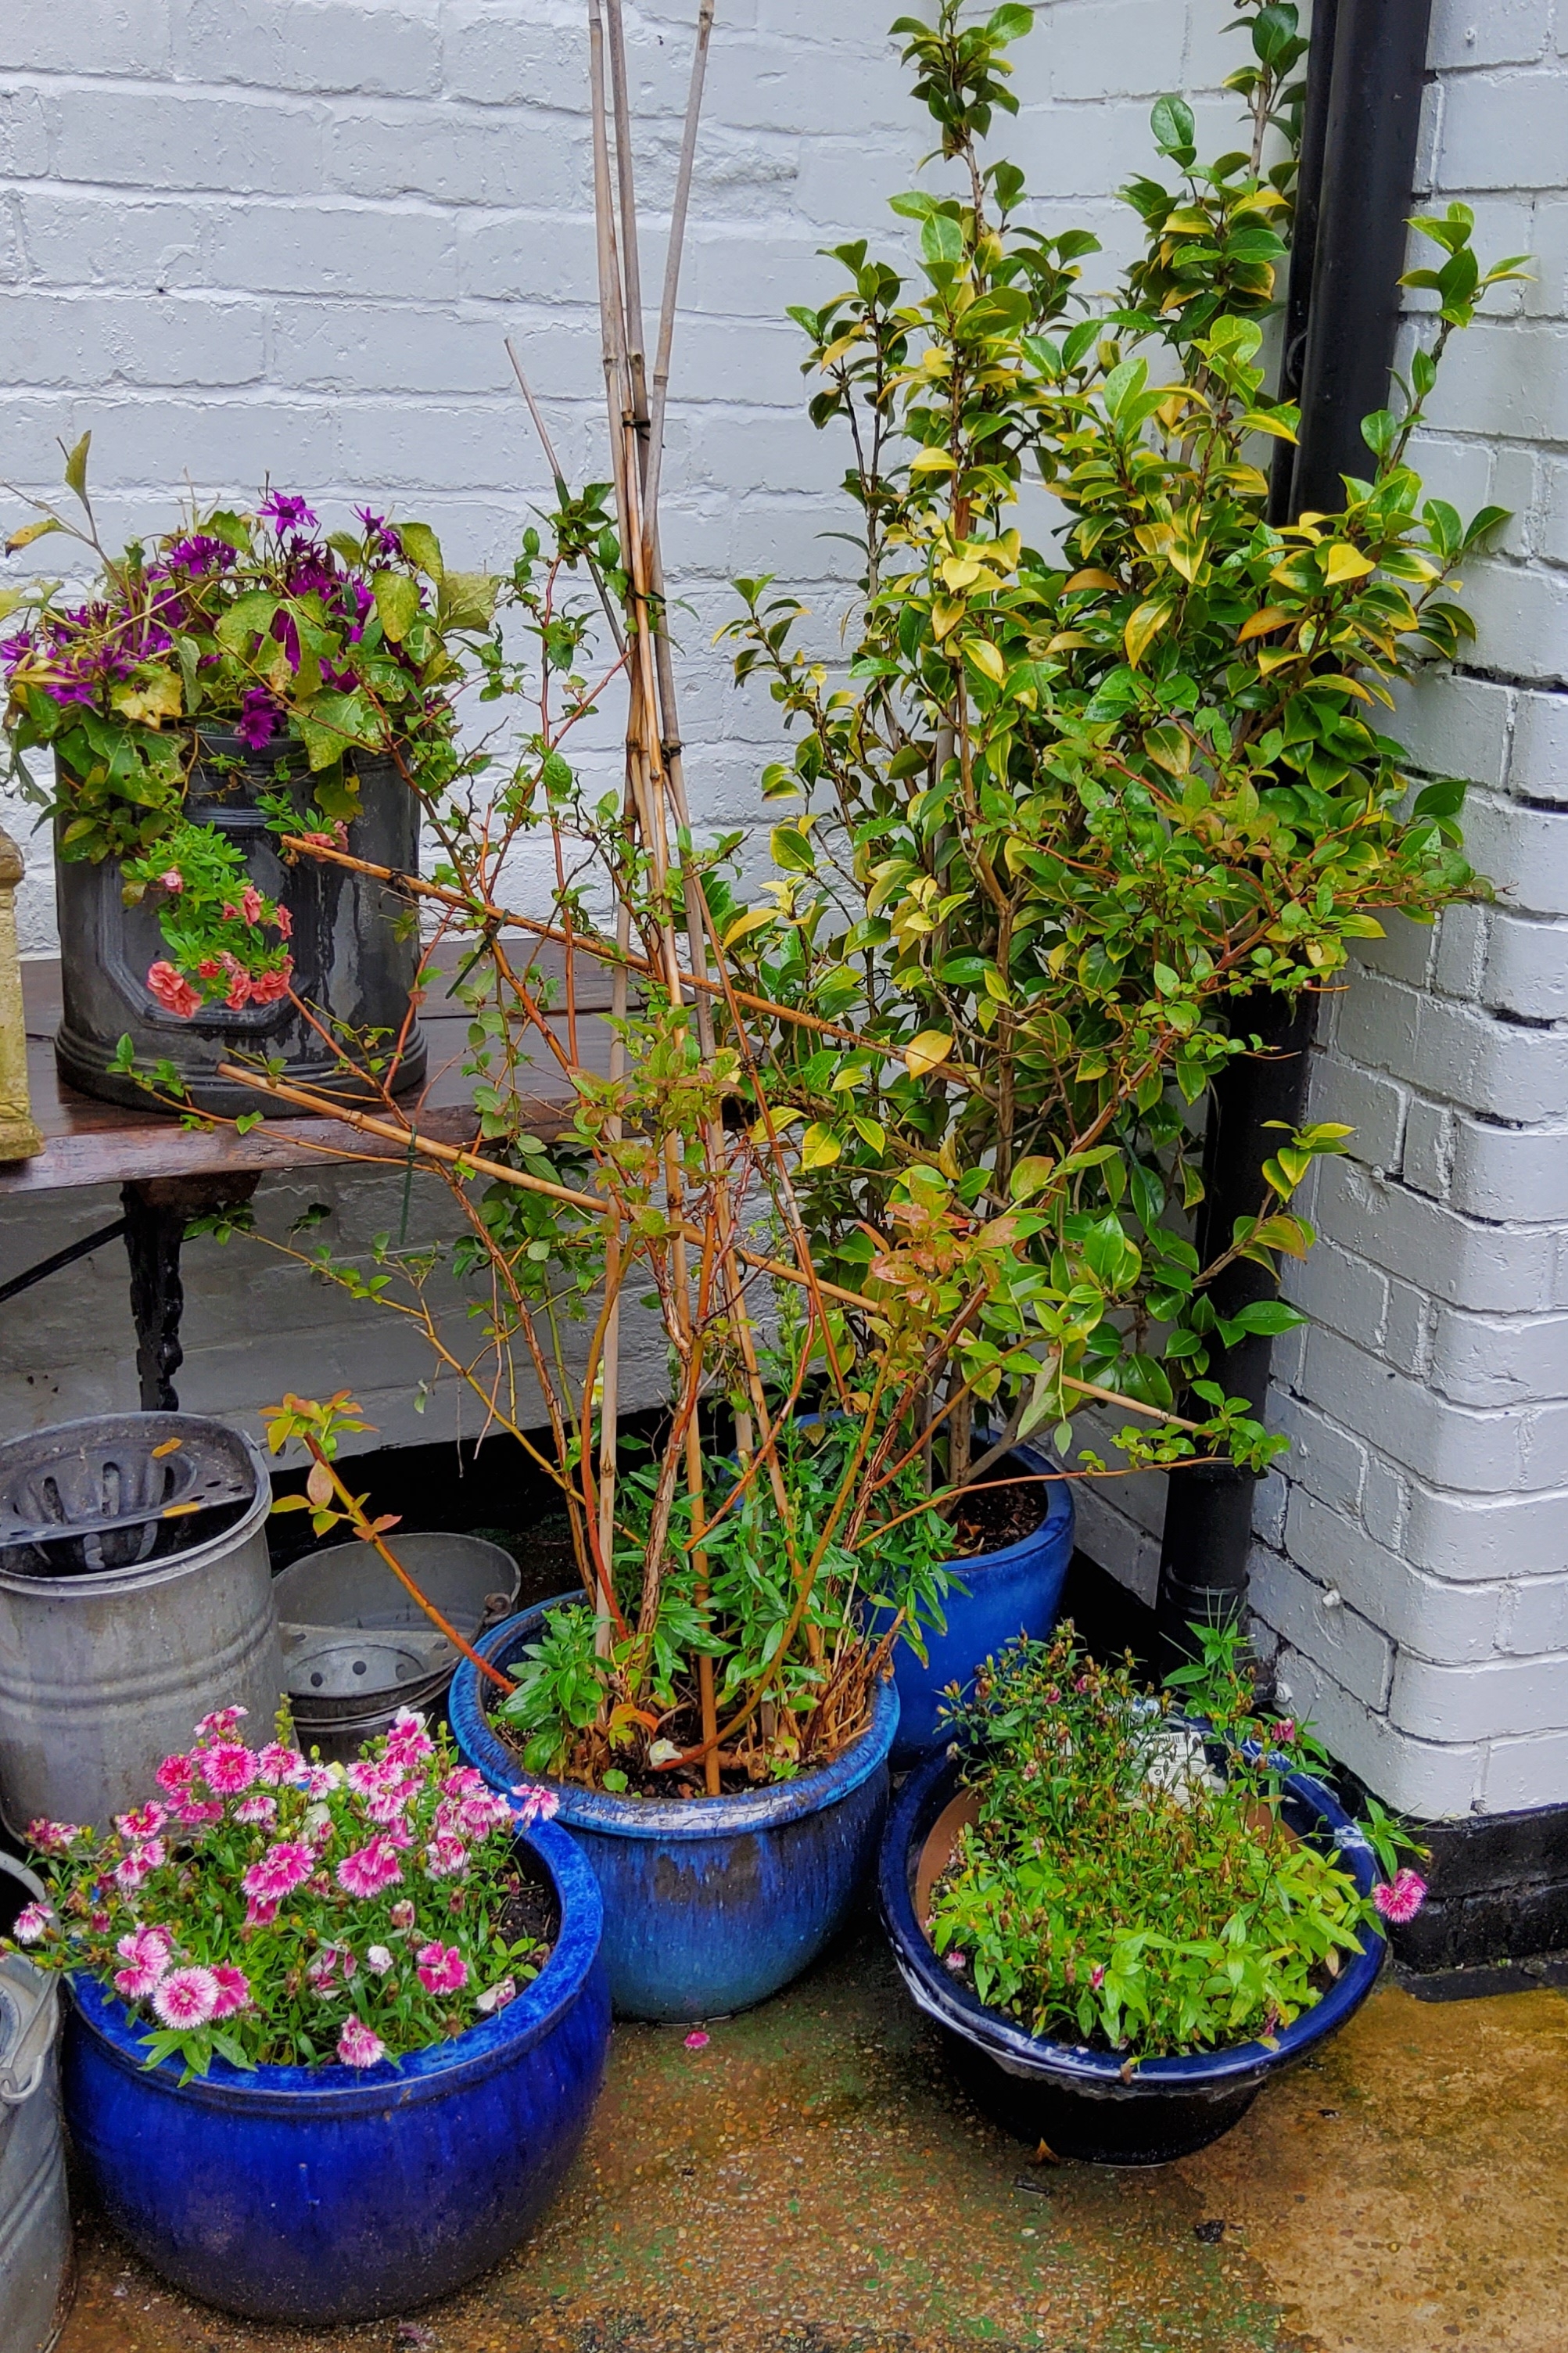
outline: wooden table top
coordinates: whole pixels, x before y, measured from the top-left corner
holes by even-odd
[[[99,1103],[60,1082],[52,1042],[62,1012],[58,961],[37,961],[22,965],[33,1119],[46,1138],[46,1150],[30,1159],[0,1163],[0,1198],[137,1179],[237,1171],[282,1169],[343,1156],[402,1159],[398,1146],[361,1134],[345,1123],[291,1113],[240,1134],[223,1124],[206,1133],[188,1132],[176,1115]],[[450,944],[437,954],[440,978],[427,995],[420,1018],[429,1043],[429,1076],[423,1089],[403,1098],[403,1108],[424,1133],[447,1144],[469,1144],[477,1135],[468,1081],[463,1075],[468,1014],[449,994],[449,978],[463,950]],[[578,957],[579,1051],[586,1067],[607,1071],[609,1031],[601,1015],[609,1006],[610,977],[601,964]],[[529,1126],[545,1141],[563,1130],[571,1089],[542,1043],[533,1056],[540,1090]],[[561,950],[541,943],[535,963],[559,979],[564,970]],[[550,1018],[564,1044],[565,1015],[558,1010]],[[521,934],[515,964],[527,963]]]

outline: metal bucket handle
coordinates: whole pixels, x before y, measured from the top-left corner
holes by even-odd
[[[0,1957],[0,1978],[21,2020],[16,2041],[6,2063],[0,2065],[0,2103],[17,2106],[30,2097],[40,2083],[58,2027],[58,1984],[53,1976],[45,1975],[21,1955]]]

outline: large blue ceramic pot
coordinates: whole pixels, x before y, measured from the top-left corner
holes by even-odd
[[[73,2142],[106,2215],[154,2271],[196,2298],[255,2320],[322,2325],[393,2316],[459,2288],[511,2251],[554,2193],[579,2145],[600,2087],[610,2031],[598,1885],[569,1836],[542,1822],[523,1841],[550,1873],[561,1908],[560,1932],[546,1966],[505,2010],[452,2040],[372,2068],[265,2066],[246,2073],[216,2060],[207,2076],[181,2084],[178,2061],[143,2067],[145,2026],[90,1979],[76,1979],[65,2052],[65,2109]]]
[[[1058,2157],[1115,2165],[1156,2165],[1185,2156],[1217,2138],[1243,2116],[1266,2080],[1299,2061],[1347,2021],[1372,1990],[1386,1951],[1384,1937],[1371,1926],[1329,1990],[1268,2045],[1257,2041],[1218,2052],[1142,2062],[1125,2079],[1117,2056],[1032,2035],[1006,2012],[988,2006],[949,1972],[927,1939],[916,1913],[915,1887],[922,1850],[959,1788],[958,1764],[943,1755],[932,1758],[905,1782],[889,1821],[880,1863],[880,1904],[899,1969],[916,2004],[939,2024],[959,2080],[973,2100],[1008,2130],[1033,2144],[1043,2140]],[[1282,1818],[1299,1834],[1333,1848],[1366,1894],[1379,1874],[1364,1835],[1321,1785],[1303,1775],[1289,1775]]]
[[[900,1641],[894,1652],[894,1675],[900,1701],[899,1730],[891,1762],[897,1771],[914,1766],[945,1745],[947,1735],[939,1717],[942,1693],[955,1681],[967,1692],[978,1666],[1020,1633],[1043,1640],[1054,1625],[1074,1544],[1075,1509],[1070,1482],[1058,1476],[1049,1481],[1047,1515],[1029,1535],[995,1552],[956,1558],[948,1565],[955,1581],[944,1603],[945,1632],[927,1635],[928,1662],[923,1665],[909,1642]],[[1049,1459],[1026,1445],[1018,1446],[993,1475],[1049,1472]]]
[[[870,1726],[832,1765],[789,1782],[733,1797],[656,1801],[550,1782],[559,1799],[558,1823],[569,1827],[591,1863],[605,1901],[605,1957],[614,2006],[620,2015],[663,2021],[694,2021],[730,2014],[763,2001],[801,1974],[843,1923],[859,1885],[873,1871],[889,1790],[889,1756],[899,1719],[898,1691],[886,1682],[878,1685]],[[520,1778],[521,1767],[485,1718],[476,1668],[465,1660],[455,1677],[447,1704],[458,1748],[495,1788],[507,1789]],[[583,1605],[581,1597],[564,1596],[511,1618],[477,1646],[490,1662],[505,1667],[539,1636],[551,1609]]]

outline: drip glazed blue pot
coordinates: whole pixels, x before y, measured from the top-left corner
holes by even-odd
[[[625,2017],[686,2023],[727,2015],[763,2001],[798,1976],[830,1941],[875,1864],[889,1788],[889,1757],[899,1718],[899,1697],[891,1682],[877,1687],[871,1725],[833,1765],[795,1780],[737,1796],[659,1801],[548,1782],[559,1798],[557,1822],[569,1828],[593,1867],[605,1902],[605,1957],[615,2010]],[[454,1678],[447,1706],[458,1749],[494,1788],[508,1789],[522,1777],[521,1766],[485,1719],[477,1669],[465,1660]],[[539,1636],[549,1610],[583,1604],[580,1596],[563,1596],[507,1620],[476,1647],[491,1662],[505,1667]]]
[[[393,2316],[461,2287],[511,2251],[552,2196],[579,2145],[600,2087],[610,2031],[598,1887],[571,1839],[551,1824],[538,1823],[522,1839],[552,1879],[562,1915],[557,1941],[542,1970],[506,2009],[452,2040],[373,2068],[267,2066],[247,2073],[216,2060],[208,2075],[181,2085],[178,2061],[143,2067],[145,2024],[90,1979],[75,1979],[65,2051],[64,2105],[74,2146],[109,2219],[153,2269],[194,2297],[251,2319],[316,2326]]]
[[[881,1908],[898,1968],[916,2004],[939,2025],[958,2080],[975,2103],[1009,2131],[1032,2144],[1043,2140],[1057,2157],[1114,2165],[1156,2166],[1187,2155],[1215,2140],[1241,2118],[1267,2080],[1293,2064],[1347,2021],[1373,1989],[1387,1947],[1372,1926],[1321,2000],[1281,2031],[1272,2048],[1256,2041],[1223,2051],[1142,2062],[1124,2079],[1117,2056],[1031,2035],[1005,2011],[986,2005],[942,1965],[916,1915],[915,1888],[922,1851],[960,1786],[957,1762],[939,1754],[909,1777],[900,1793],[884,1837],[879,1874]],[[1281,1818],[1299,1834],[1331,1847],[1365,1894],[1380,1875],[1363,1833],[1321,1785],[1301,1774],[1289,1775]]]
[[[927,1633],[928,1663],[923,1665],[909,1643],[900,1640],[894,1650],[894,1677],[900,1701],[899,1732],[891,1761],[895,1771],[911,1767],[945,1746],[948,1736],[940,1720],[942,1694],[955,1681],[967,1692],[979,1665],[1021,1632],[1043,1640],[1054,1625],[1074,1544],[1075,1509],[1070,1482],[1058,1476],[1048,1483],[1048,1512],[1039,1526],[1020,1541],[990,1553],[954,1559],[949,1566],[955,1580],[944,1602],[945,1633]],[[1049,1459],[1026,1444],[1016,1447],[993,1475],[1000,1477],[1049,1472]]]

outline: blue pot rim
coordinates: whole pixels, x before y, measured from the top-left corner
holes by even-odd
[[[1026,1442],[1015,1443],[1005,1461],[1016,1460],[1024,1463],[1029,1471],[1048,1475],[1047,1509],[1045,1518],[1027,1535],[1005,1546],[984,1553],[953,1556],[945,1566],[951,1574],[967,1584],[994,1569],[1008,1567],[1057,1537],[1062,1521],[1074,1515],[1075,1504],[1070,1482],[1047,1454]],[[984,1442],[984,1433],[976,1433]]]
[[[544,1779],[560,1802],[556,1820],[571,1829],[627,1839],[701,1840],[773,1830],[832,1805],[857,1788],[885,1765],[896,1735],[900,1711],[899,1694],[890,1675],[876,1686],[871,1724],[832,1764],[773,1787],[736,1795],[662,1801],[588,1789],[575,1783]],[[495,1787],[507,1788],[521,1768],[486,1721],[479,1693],[479,1672],[470,1661],[461,1660],[448,1694],[448,1715],[459,1747]],[[580,1590],[552,1598],[506,1620],[474,1647],[491,1663],[501,1663],[501,1652],[533,1636],[551,1609],[586,1605]]]
[[[595,1877],[574,1841],[551,1822],[538,1821],[518,1835],[544,1865],[554,1885],[562,1917],[549,1961],[506,2008],[455,2037],[363,2070],[334,2063],[313,2066],[264,2065],[246,2072],[216,2056],[207,2073],[181,2085],[182,2063],[172,2056],[151,2069],[144,2063],[144,2042],[151,2027],[93,1978],[79,1973],[67,1980],[79,2020],[124,2071],[151,2087],[206,2106],[258,2114],[298,2113],[301,2100],[337,2117],[373,2113],[444,2096],[488,2076],[549,2036],[578,1998],[598,1957],[603,1934],[603,1902]]]
[[[1317,2002],[1280,2031],[1272,2047],[1257,2040],[1227,2049],[1139,2062],[1127,2080],[1114,2053],[1084,2050],[1029,2033],[1000,2010],[988,2006],[942,1966],[916,1918],[909,1862],[917,1836],[923,1840],[957,1786],[957,1763],[944,1749],[913,1770],[896,1799],[885,1833],[879,1875],[884,1917],[901,1974],[919,2006],[1016,2076],[1046,2078],[1092,2095],[1121,2097],[1181,2093],[1194,2095],[1242,2088],[1299,2058],[1346,2021],[1371,1991],[1386,1957],[1386,1939],[1372,1926],[1363,1931],[1360,1948]],[[1366,1836],[1322,1785],[1304,1773],[1287,1773],[1284,1786],[1333,1831],[1337,1850],[1363,1894],[1369,1894],[1379,1873]]]
[[[985,1553],[952,1556],[943,1565],[947,1571],[965,1583],[996,1567],[1008,1567],[1057,1536],[1061,1522],[1073,1516],[1075,1508],[1071,1482],[1049,1455],[1026,1441],[1015,1442],[1003,1461],[1020,1461],[1032,1472],[1046,1474],[1048,1483],[1047,1515],[1034,1530],[1009,1545]],[[992,1441],[990,1433],[976,1430],[973,1440],[983,1449]],[[822,1419],[816,1414],[798,1417],[803,1428]]]

